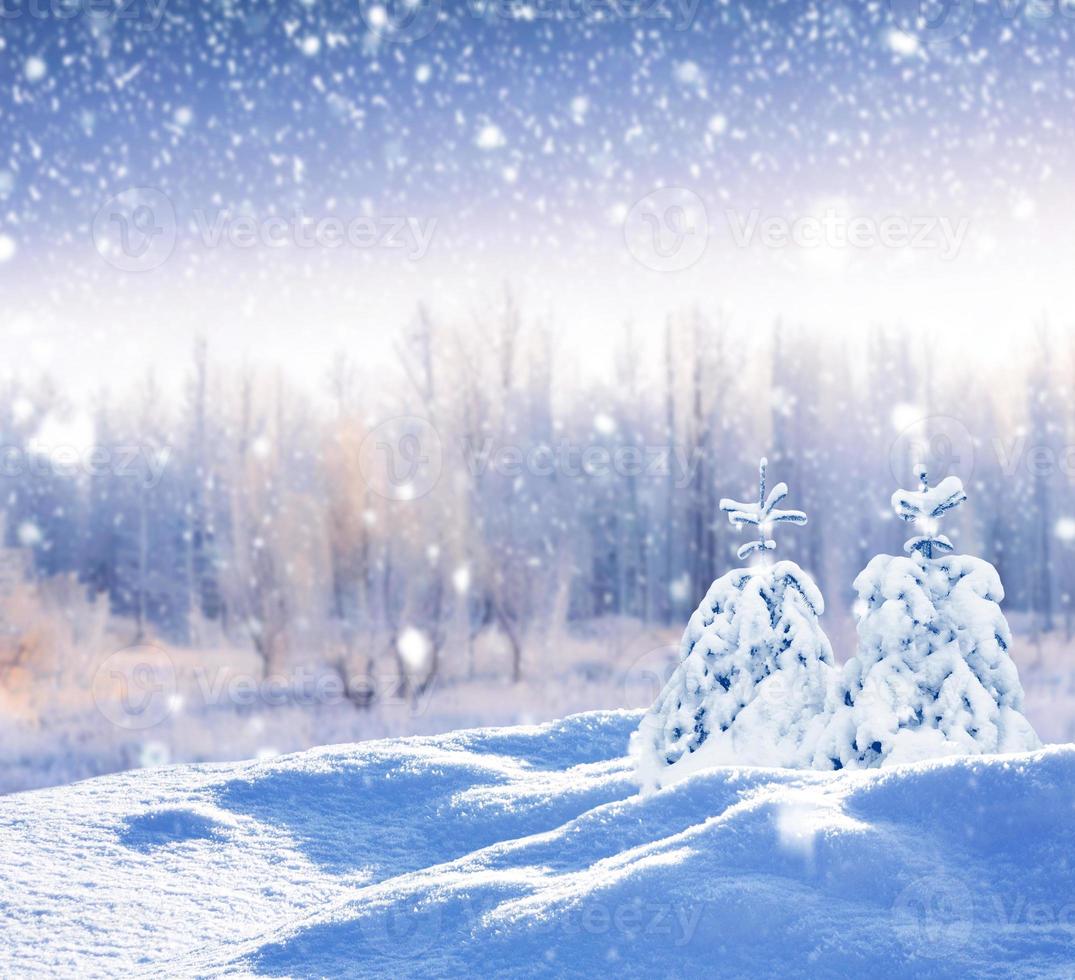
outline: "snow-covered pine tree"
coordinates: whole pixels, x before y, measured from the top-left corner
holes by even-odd
[[[823,611],[823,599],[813,580],[793,561],[780,561],[736,569],[716,580],[690,619],[681,642],[679,664],[631,740],[639,778],[645,790],[667,785],[698,769],[723,763],[807,768],[814,764],[814,747],[824,730],[826,709],[836,680],[830,644],[817,619]],[[757,528],[757,538],[737,549],[740,560],[755,555],[763,558],[776,547],[768,532],[778,523],[805,524],[805,513],[776,508],[789,491],[783,482],[766,494],[766,459],[761,459],[757,502],[744,503],[723,498],[719,505],[734,526]]]
[[[842,685],[829,727],[819,747],[819,755],[828,754],[834,767],[867,768],[947,755],[1026,751],[1041,745],[1023,712],[1023,693],[1015,666],[1009,655],[1011,632],[999,605],[1005,594],[995,568],[981,558],[953,554],[953,544],[938,529],[938,518],[967,500],[960,479],[950,476],[931,488],[924,466],[915,467],[921,485],[917,491],[896,491],[891,503],[899,518],[916,524],[920,533],[905,542],[906,556],[877,555],[853,582],[859,598],[858,652],[845,666]]]

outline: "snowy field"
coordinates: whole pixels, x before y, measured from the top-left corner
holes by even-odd
[[[158,645],[133,648],[134,659],[154,669],[143,690],[154,692],[148,717],[128,716],[121,700],[123,685],[101,686],[111,661],[90,651],[72,650],[52,677],[7,677],[0,689],[0,794],[50,786],[118,771],[184,762],[222,762],[269,757],[323,745],[390,737],[436,734],[470,727],[540,723],[585,710],[649,706],[674,668],[681,629],[650,626],[628,618],[608,617],[526,645],[523,678],[515,685],[504,674],[509,654],[495,635],[476,646],[473,676],[467,676],[462,652],[454,649],[432,684],[417,697],[396,694],[398,675],[392,662],[379,663],[370,683],[377,696],[370,705],[360,707],[340,694],[337,668],[313,656],[284,676],[303,687],[278,698],[259,684],[253,692],[232,682],[260,681],[258,659],[249,651],[225,648],[196,650]],[[126,645],[117,640],[105,653]]]
[[[503,679],[504,652],[496,647],[479,652],[476,675],[470,679],[447,670],[417,703],[393,698],[361,711],[345,699],[330,703],[297,700],[271,705],[258,698],[252,704],[208,703],[195,672],[214,678],[216,670],[243,675],[254,672],[256,661],[247,652],[223,650],[193,651],[169,650],[183,703],[158,724],[145,730],[125,730],[110,723],[91,697],[92,669],[25,692],[14,686],[0,692],[0,794],[64,783],[112,772],[169,763],[231,761],[297,751],[318,745],[415,734],[434,734],[466,727],[539,723],[589,709],[650,706],[675,665],[681,629],[650,627],[633,620],[608,618],[541,646],[530,646],[523,657],[528,668],[518,686]],[[1075,673],[1071,671],[1072,646],[1058,630],[1036,643],[1029,634],[1017,634],[1013,654],[1026,694],[1027,715],[1044,742],[1075,742]],[[825,624],[836,651],[854,650],[854,625],[835,618]],[[381,686],[387,690],[391,678],[386,675]]]
[[[857,773],[721,768],[698,773],[655,795],[639,796],[625,751],[639,712],[590,712],[542,726],[488,729],[319,749],[258,763],[168,767],[9,796],[0,800],[0,968],[2,976],[599,976],[981,976],[1070,977],[1075,969],[1075,874],[1071,846],[1075,746],[1056,746],[1020,756],[960,758]]]

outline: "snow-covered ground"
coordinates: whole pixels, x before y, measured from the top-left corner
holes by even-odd
[[[132,693],[154,692],[146,725],[117,700],[105,700],[99,680],[107,679],[118,642],[100,652],[83,649],[66,651],[56,676],[0,676],[0,794],[60,784],[129,769],[183,762],[225,762],[274,756],[328,744],[441,733],[463,728],[541,723],[586,710],[645,707],[652,703],[675,667],[681,629],[649,626],[631,618],[609,617],[586,622],[570,634],[532,640],[524,649],[524,674],[518,683],[510,682],[510,650],[496,633],[484,635],[475,652],[473,676],[467,676],[465,651],[452,647],[433,681],[416,697],[396,693],[399,683],[396,664],[382,661],[370,682],[376,697],[371,705],[359,708],[341,693],[337,668],[315,657],[288,670],[283,677],[300,688],[280,700],[278,688],[261,682],[261,666],[253,652],[228,648],[185,649],[158,644],[134,648],[135,662],[154,667],[150,680],[130,674]],[[236,698],[233,677],[256,684],[252,696]],[[125,692],[121,676],[109,692],[118,700]]]
[[[1075,968],[1075,746],[1056,746],[1020,756],[961,758],[858,773],[722,768],[700,772],[655,795],[639,796],[624,752],[640,712],[614,711],[581,714],[548,725],[482,730],[318,749],[262,762],[172,767],[124,774],[0,798],[0,976],[601,976],[1071,976]]]

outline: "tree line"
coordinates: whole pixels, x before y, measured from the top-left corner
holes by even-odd
[[[360,350],[338,352],[317,392],[299,388],[283,372],[217,366],[205,339],[194,344],[180,398],[169,397],[151,374],[122,396],[102,394],[92,405],[94,444],[77,452],[41,441],[47,422],[72,409],[48,378],[8,378],[0,393],[6,545],[30,550],[36,579],[67,575],[129,625],[133,641],[155,636],[177,646],[250,646],[270,673],[315,654],[348,665],[399,662],[400,686],[422,687],[449,661],[456,672],[473,672],[475,640],[489,630],[503,641],[505,674],[516,679],[543,666],[528,650],[604,616],[667,624],[684,622],[712,580],[733,564],[740,535],[722,519],[718,500],[749,489],[761,454],[810,522],[779,547],[817,578],[834,617],[851,615],[854,576],[875,553],[899,553],[902,533],[887,504],[897,486],[912,486],[913,457],[927,452],[932,473],[962,476],[971,499],[953,528],[955,544],[996,564],[1007,589],[1006,610],[1024,612],[1033,630],[1069,629],[1075,516],[1066,439],[1073,426],[1070,382],[1075,355],[1042,326],[1007,364],[945,357],[935,342],[898,330],[869,329],[851,344],[776,323],[766,336],[745,337],[729,319],[690,311],[670,317],[656,336],[626,324],[609,343],[609,363],[586,369],[561,349],[562,332],[524,315],[508,292],[500,304],[464,324],[445,323],[423,308],[397,339],[393,363],[364,364]],[[421,636],[422,670],[408,670],[405,636]]]

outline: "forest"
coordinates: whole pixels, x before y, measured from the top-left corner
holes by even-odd
[[[525,313],[509,290],[470,323],[445,322],[421,307],[396,339],[391,364],[365,364],[358,352],[342,350],[327,363],[320,391],[291,383],[285,370],[215,362],[210,337],[195,343],[180,386],[167,387],[151,374],[102,392],[89,406],[69,405],[47,378],[7,375],[0,400],[6,546],[29,581],[7,585],[2,604],[7,639],[0,649],[0,683],[40,704],[70,685],[70,664],[146,643],[171,652],[193,650],[204,667],[243,655],[254,678],[281,677],[287,691],[303,667],[338,675],[346,702],[364,710],[389,701],[414,707],[442,681],[540,682],[557,667],[556,651],[584,641],[586,655],[555,681],[560,688],[602,676],[627,646],[636,653],[672,643],[711,581],[732,566],[742,537],[719,512],[720,497],[750,495],[760,455],[810,521],[780,534],[778,553],[811,571],[827,600],[825,622],[839,658],[853,647],[853,579],[875,553],[899,554],[904,535],[888,504],[894,489],[914,486],[914,463],[964,479],[970,501],[946,528],[957,548],[995,563],[1006,589],[1004,608],[1016,632],[1039,650],[1043,636],[1070,641],[1075,519],[1070,383],[1075,357],[1043,324],[1030,329],[1002,363],[949,349],[944,339],[877,327],[837,343],[814,331],[778,323],[763,335],[744,336],[728,318],[692,310],[670,317],[659,336],[642,336],[628,324],[610,333],[608,364],[581,365],[562,350],[563,331]],[[63,445],[47,438],[80,410],[92,415],[92,445]],[[464,714],[473,724],[502,716],[505,699],[481,697]],[[605,700],[625,699],[620,685]]]

